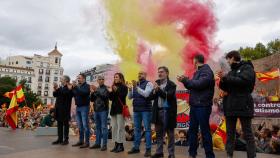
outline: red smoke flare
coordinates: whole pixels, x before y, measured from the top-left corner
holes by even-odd
[[[197,0],[164,0],[158,16],[156,20],[161,24],[167,24],[174,23],[179,24],[182,26],[178,32],[186,39],[186,44],[182,51],[182,56],[184,62],[182,66],[185,71],[185,75],[189,76],[193,73],[194,69],[193,61],[192,60],[195,55],[199,53],[205,55],[205,61],[207,61],[210,55],[216,50],[216,46],[214,43],[214,34],[217,29],[216,20],[210,3],[202,3]]]

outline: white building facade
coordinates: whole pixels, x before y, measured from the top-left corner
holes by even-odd
[[[18,85],[21,80],[26,80],[26,84],[30,89],[32,86],[33,81],[34,83],[35,78],[34,69],[29,68],[25,68],[10,66],[0,65],[0,77],[9,77],[14,78],[17,82]]]
[[[21,55],[15,56],[11,56],[1,62],[1,65],[4,66],[16,67],[20,69],[28,69],[32,70],[32,74],[33,76],[31,77],[32,83],[30,84],[32,91],[36,93],[41,96],[41,98],[44,104],[54,104],[55,100],[53,96],[53,87],[54,83],[60,84],[59,83],[60,79],[63,75],[64,70],[61,66],[61,64],[62,54],[57,50],[57,46],[55,46],[54,50],[48,53],[48,56],[44,56],[35,54],[34,56],[30,57],[23,56]]]

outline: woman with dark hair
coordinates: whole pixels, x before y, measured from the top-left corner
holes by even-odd
[[[125,83],[124,75],[121,73],[116,73],[114,76],[114,81],[112,87],[108,88],[109,94],[109,98],[112,102],[110,114],[111,115],[112,135],[112,139],[115,143],[115,144],[114,148],[110,151],[113,152],[118,153],[124,151],[124,147],[123,144],[125,140],[125,123],[124,118],[122,114],[123,106],[126,105],[126,97],[128,93],[128,89]]]

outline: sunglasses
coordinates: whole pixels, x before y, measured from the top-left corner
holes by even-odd
[[[100,80],[105,80],[103,79],[97,79]]]

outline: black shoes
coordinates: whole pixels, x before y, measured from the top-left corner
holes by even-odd
[[[94,145],[89,148],[92,149],[98,149],[102,147],[98,144],[94,144]]]
[[[106,151],[107,150],[107,146],[105,144],[103,147],[102,145],[101,151]]]
[[[175,158],[175,156],[173,155],[169,155],[168,158]]]
[[[117,148],[118,144],[119,143],[115,142],[115,145],[113,149],[109,151],[111,152],[115,152]]]
[[[69,141],[68,140],[64,140],[61,144],[62,145],[68,145],[69,143]]]
[[[152,158],[163,158],[164,156],[164,154],[162,153],[160,154],[155,154],[150,157]]]
[[[140,153],[140,150],[139,149],[135,149],[134,146],[129,152],[128,150],[128,154],[135,154]]]
[[[83,148],[89,148],[89,144],[82,144],[84,145],[80,146],[81,150]]]
[[[144,157],[151,157],[151,150],[149,149],[148,151],[147,149],[144,155]]]
[[[72,145],[72,147],[78,147],[83,145],[85,143],[80,142],[76,142],[78,143]]]
[[[53,142],[52,141],[52,145],[57,145],[62,143],[62,141],[58,140]]]
[[[117,143],[117,149],[116,147],[115,153],[123,152],[124,150],[124,148],[123,143]]]

